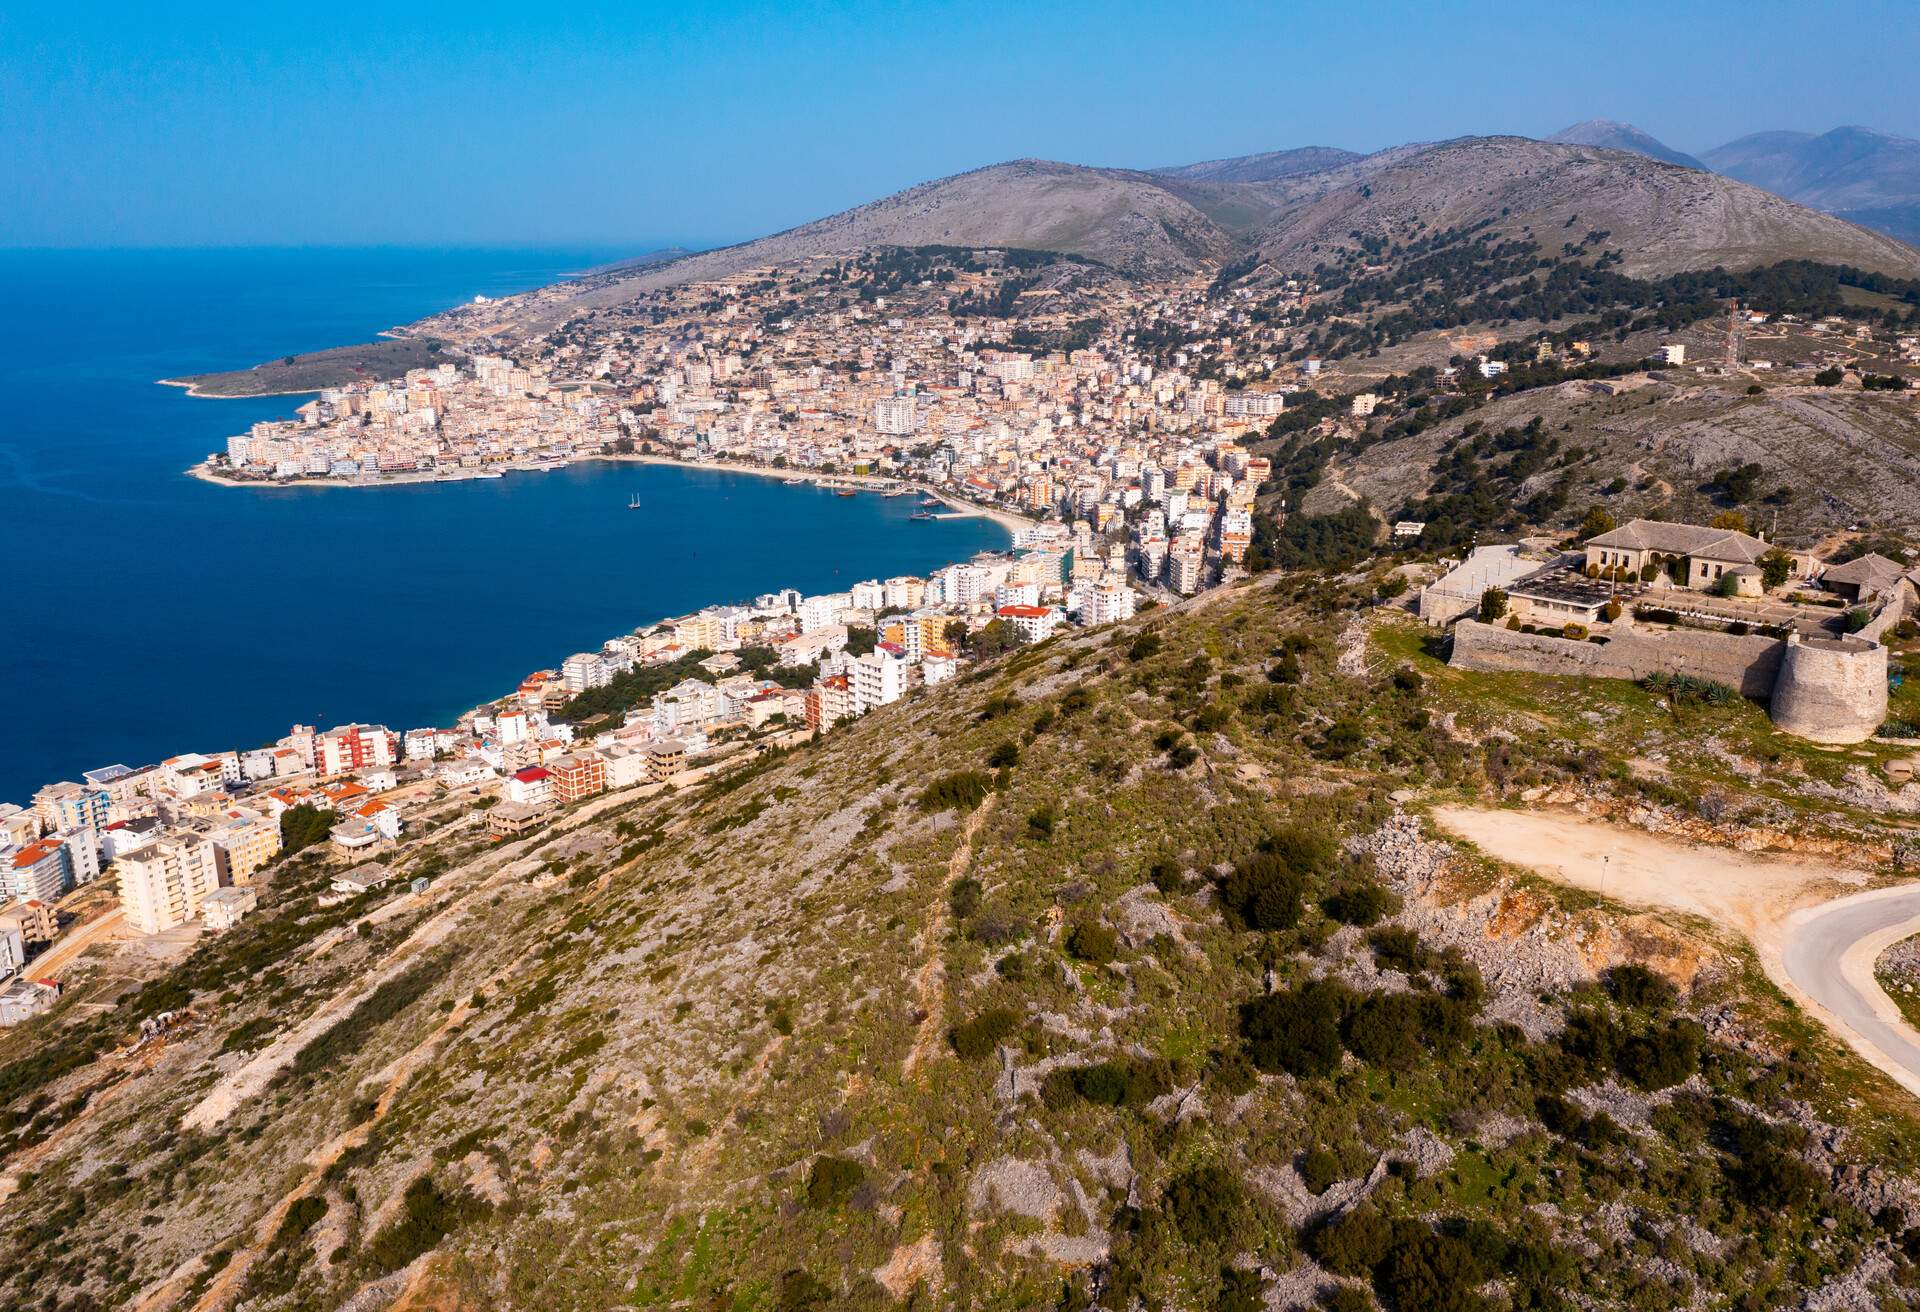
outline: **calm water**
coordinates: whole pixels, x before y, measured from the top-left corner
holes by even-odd
[[[753,476],[598,463],[495,480],[372,489],[235,490],[199,483],[180,471],[256,419],[288,414],[299,399],[194,400],[154,379],[248,365],[280,354],[355,341],[471,296],[520,290],[623,253],[609,250],[0,252],[0,667],[11,697],[0,727],[0,800],[24,801],[37,786],[110,762],[144,763],[179,751],[251,746],[281,735],[292,721],[440,725],[534,670],[649,620],[790,585],[817,592],[892,573],[921,572],[1006,542],[984,519],[908,522],[912,499],[848,498]]]

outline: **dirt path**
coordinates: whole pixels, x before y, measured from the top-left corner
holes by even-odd
[[[57,942],[44,954],[29,965],[30,978],[57,978],[59,974],[89,948],[95,945],[111,932],[125,929],[123,910],[117,906],[78,928]]]
[[[949,860],[946,882],[939,891],[935,909],[919,938],[919,949],[925,959],[915,976],[914,987],[923,1018],[910,1051],[903,1062],[902,1076],[908,1078],[937,1051],[944,1029],[945,977],[944,943],[949,917],[948,890],[970,867],[977,835],[995,808],[998,794],[991,792],[966,820],[958,846]]]
[[[1920,886],[1908,884],[1865,892],[1867,873],[1811,858],[1770,856],[1685,844],[1565,813],[1443,807],[1432,813],[1436,824],[1498,859],[1619,901],[1694,914],[1741,933],[1754,947],[1768,978],[1862,1057],[1920,1097],[1920,1033],[1908,1026],[1873,978],[1873,962],[1888,945],[1920,928]]]
[[[247,1273],[278,1230],[292,1206],[319,1186],[329,1168],[351,1149],[365,1142],[378,1122],[385,1118],[402,1090],[451,1033],[462,1027],[473,1014],[469,994],[420,1042],[396,1059],[369,1116],[330,1140],[304,1161],[307,1169],[300,1181],[283,1195],[253,1227],[246,1240],[191,1308],[193,1312],[207,1312],[232,1305],[237,1298]],[[156,1312],[174,1306],[176,1286],[190,1278],[197,1266],[198,1258],[183,1265],[135,1305],[135,1312]],[[526,952],[487,979],[480,991],[491,992],[524,962]]]

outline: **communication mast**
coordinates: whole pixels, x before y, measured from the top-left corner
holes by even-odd
[[[1727,324],[1725,367],[1730,371],[1740,368],[1742,353],[1740,311],[1740,304],[1737,298],[1730,299]]]

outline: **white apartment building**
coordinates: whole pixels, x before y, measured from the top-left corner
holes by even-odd
[[[873,420],[875,428],[882,435],[904,436],[912,434],[918,426],[916,405],[914,397],[891,397],[878,400],[873,405]]]
[[[1083,621],[1090,625],[1108,624],[1132,618],[1135,613],[1135,593],[1122,582],[1109,581],[1097,584],[1089,591]]]
[[[196,918],[206,897],[218,886],[216,865],[210,844],[196,834],[169,834],[122,856],[116,864],[119,875],[122,907],[128,921],[142,934],[159,934]]]
[[[908,663],[901,654],[882,645],[856,659],[853,664],[850,682],[855,713],[863,713],[876,707],[898,701],[905,694]]]
[[[577,653],[566,657],[561,668],[562,684],[568,692],[576,694],[591,689],[605,686],[611,681],[612,671],[603,657],[598,653]]]
[[[1168,586],[1182,595],[1191,595],[1201,589],[1204,572],[1204,556],[1198,551],[1178,550],[1169,553],[1166,562],[1166,581]]]

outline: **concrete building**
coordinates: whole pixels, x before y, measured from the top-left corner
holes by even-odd
[[[572,805],[606,790],[605,764],[596,753],[565,754],[551,762],[554,801],[561,806]]]
[[[212,845],[218,882],[224,887],[244,886],[252,883],[255,874],[270,863],[283,848],[282,832],[277,821],[249,808],[234,807],[226,810],[215,820],[208,837]]]
[[[157,934],[179,926],[197,917],[205,897],[218,887],[218,874],[210,843],[195,833],[168,833],[144,847],[125,854],[117,863],[122,907],[128,922],[142,934]]]
[[[202,902],[202,915],[206,927],[210,932],[221,933],[231,928],[257,907],[258,894],[256,889],[249,887],[221,887],[213,890]]]
[[[855,714],[861,714],[900,699],[905,694],[907,662],[902,650],[887,644],[880,644],[873,650],[857,658],[852,668],[851,681]]]
[[[60,838],[40,839],[13,854],[8,872],[10,898],[17,901],[38,900],[45,902],[55,902],[74,885],[69,850]]]

